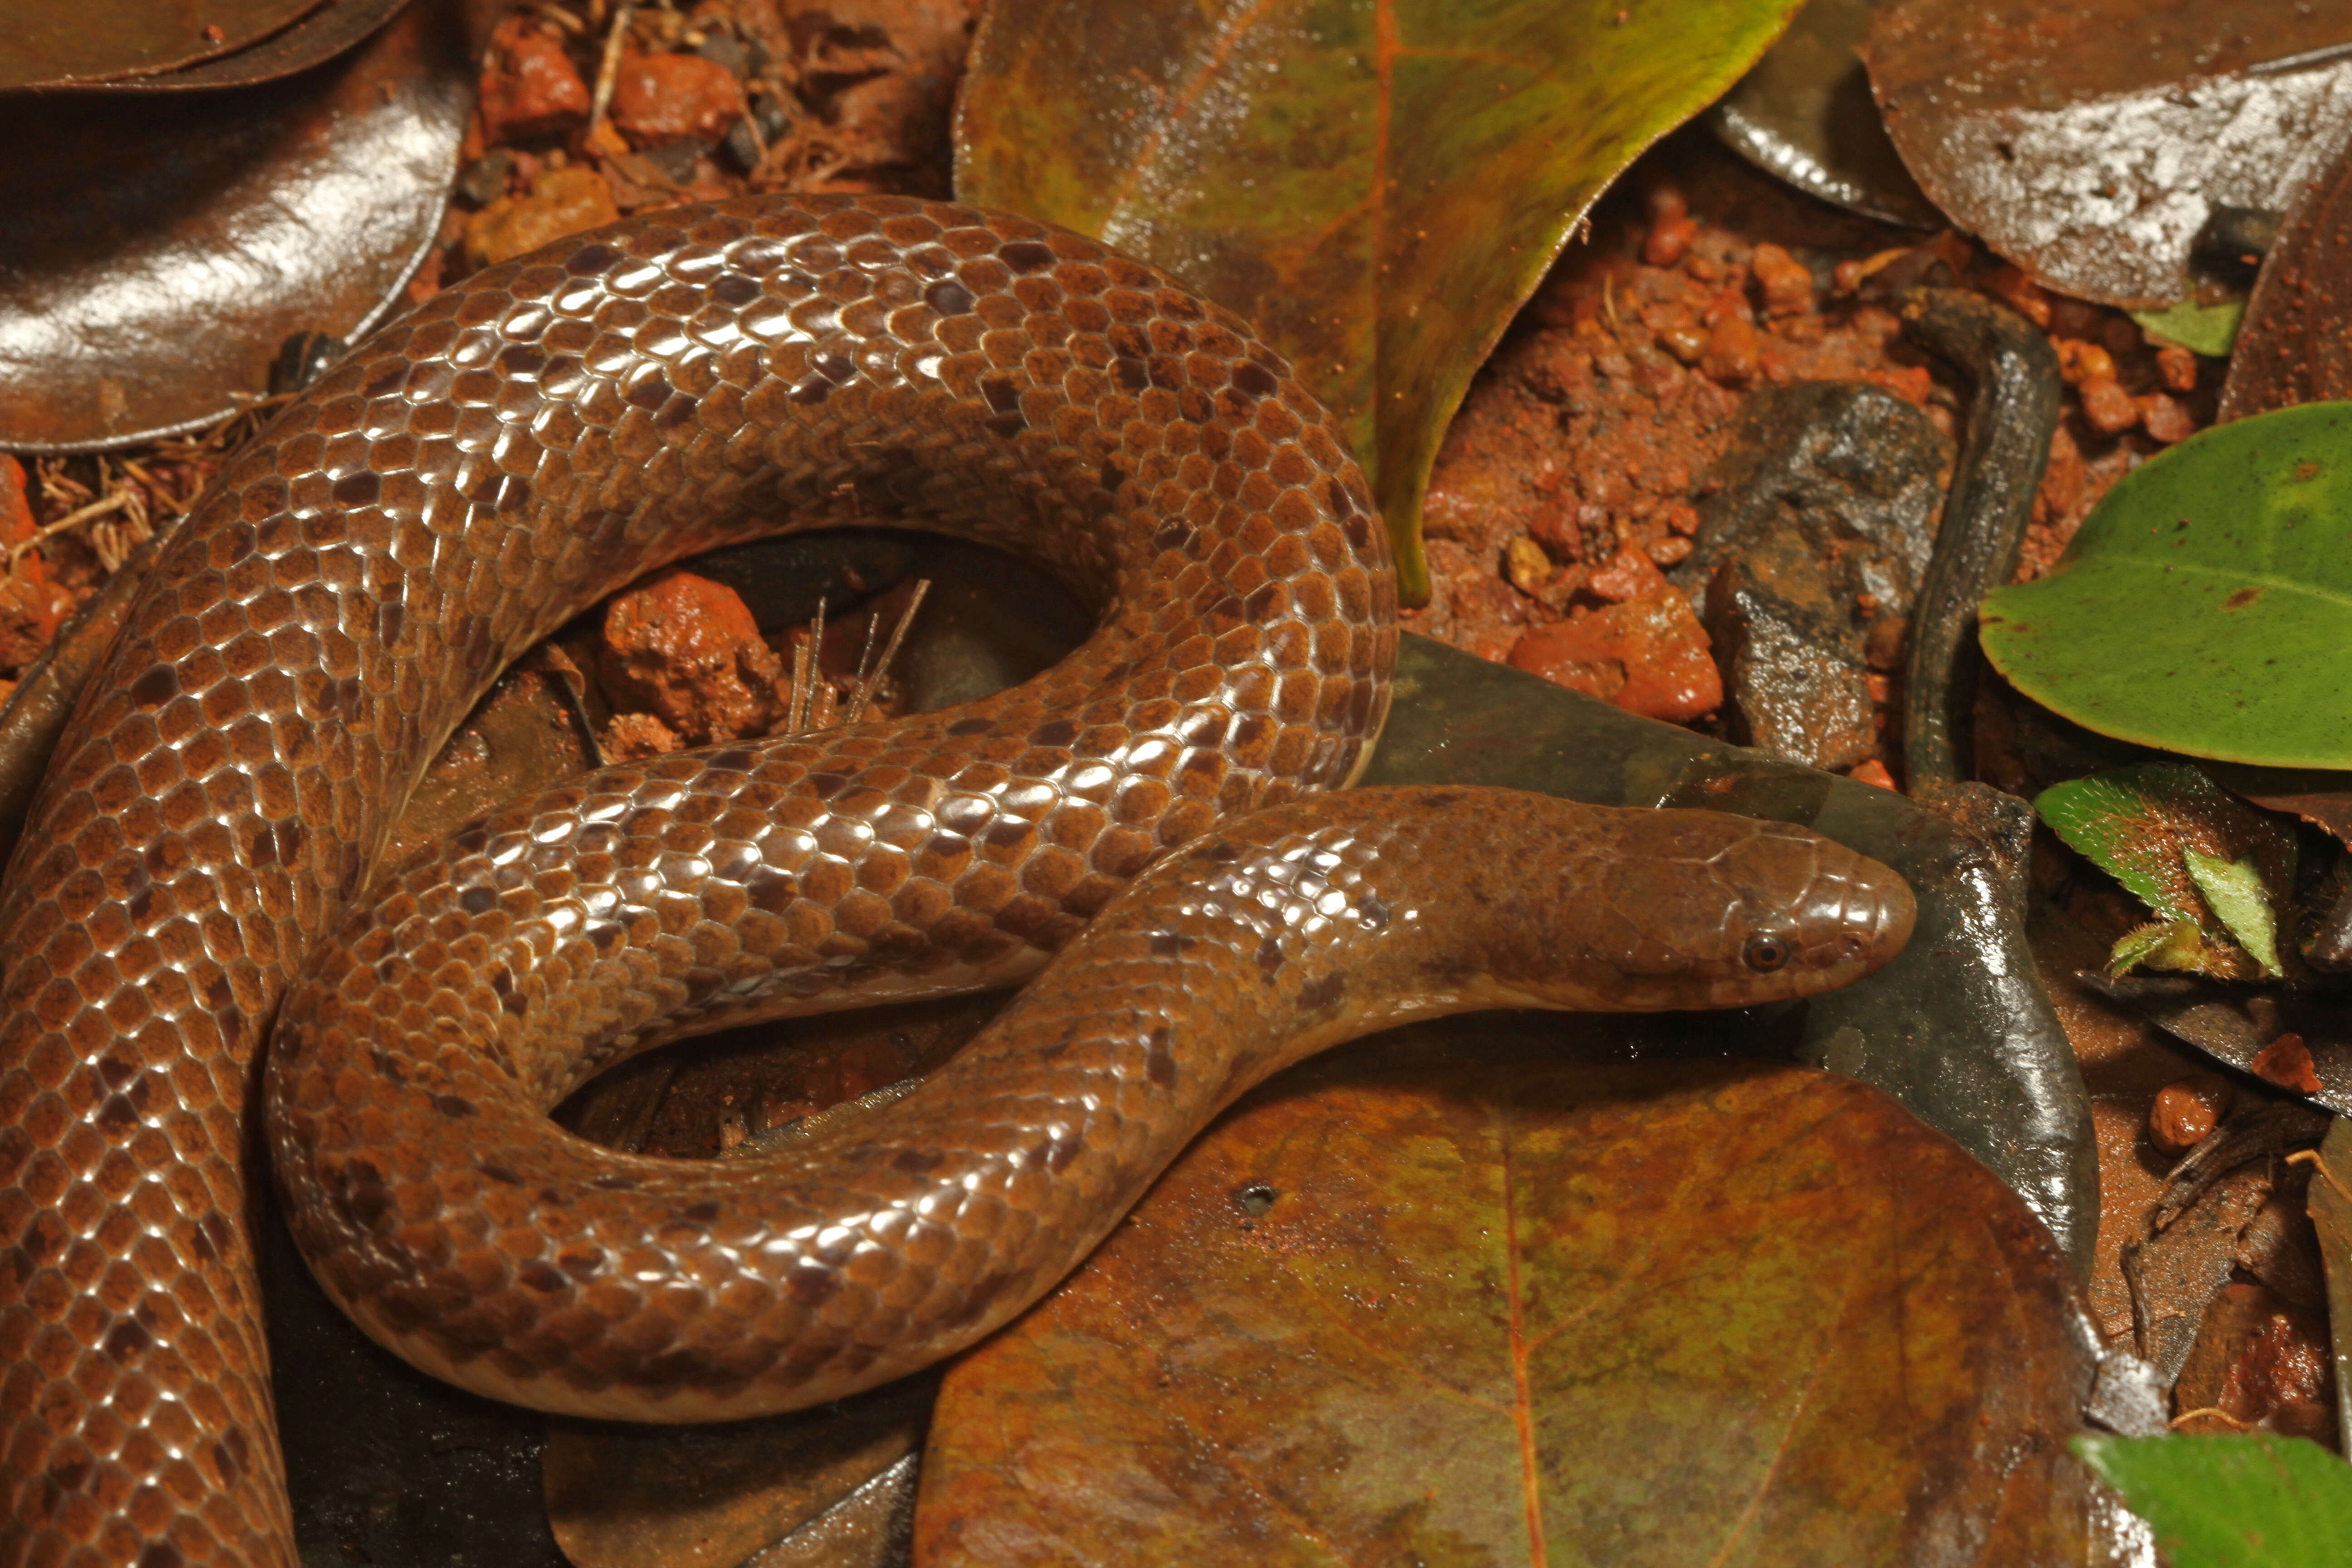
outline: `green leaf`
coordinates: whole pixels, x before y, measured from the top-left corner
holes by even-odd
[[[2034,800],[2035,809],[2062,840],[2110,874],[2157,913],[2158,921],[2126,934],[2111,954],[2116,973],[2136,964],[2250,979],[2256,963],[2276,974],[2275,910],[2293,892],[2295,843],[2291,832],[2184,763],[2148,763],[2110,769],[2051,786]]]
[[[2156,920],[2136,928],[2117,940],[2111,950],[2109,973],[2120,976],[2137,965],[2170,972],[2205,973],[2230,968],[2227,960],[2208,944],[2197,921],[2186,919],[2168,921]]]
[[[992,0],[975,37],[958,114],[957,188],[962,198],[1050,219],[1155,263],[1249,320],[1341,422],[1373,485],[1397,547],[1401,592],[1409,605],[1426,601],[1430,584],[1418,542],[1421,503],[1436,447],[1475,372],[1600,193],[1644,147],[1722,93],[1780,32],[1799,0],[1265,0],[1244,6],[1148,0]]]
[[[2210,305],[2186,300],[2161,310],[2142,310],[2126,312],[2149,334],[2210,358],[2225,357],[2231,353],[2248,302],[2243,299],[2232,299]]]
[[[1990,662],[2022,693],[2099,733],[2199,756],[2273,766],[2352,767],[2352,680],[2345,678],[2344,658],[2352,632],[2352,402],[2292,407],[2210,429],[2156,457],[2122,479],[2092,512],[2049,577],[1994,591],[1980,608],[1981,641]]]
[[[2190,847],[2184,851],[2187,871],[2206,901],[2238,942],[2262,964],[2265,973],[2275,977],[2281,974],[2275,941],[2276,921],[2255,863],[2251,857],[2233,863]]]
[[[2077,1455],[2152,1526],[2170,1568],[2316,1568],[2320,1565],[2352,1563],[2352,1467],[2311,1441],[2258,1433],[2246,1436],[2076,1437],[2072,1444]]]

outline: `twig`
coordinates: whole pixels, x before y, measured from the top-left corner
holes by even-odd
[[[614,8],[611,26],[607,33],[593,92],[588,131],[592,144],[595,131],[604,123],[614,88],[621,54],[635,14],[635,5],[625,1]]]
[[[866,635],[856,673],[856,681],[862,690],[867,679],[878,634],[879,614],[878,610],[869,613]]]
[[[2256,1424],[2246,1421],[2217,1406],[2206,1406],[2184,1412],[2169,1420],[2169,1426],[2176,1430],[2190,1420],[2208,1417],[2218,1418],[2242,1432],[2256,1430]]]
[[[2315,1172],[2347,1203],[2352,1203],[2352,1194],[2336,1177],[2315,1150],[2302,1150],[2284,1155],[2284,1163],[2291,1164],[2310,1163]]]
[[[801,733],[806,728],[811,709],[810,692],[816,675],[817,651],[822,637],[826,601],[821,596],[806,638],[795,645],[793,658],[793,690],[785,728],[787,733]]]
[[[917,582],[907,607],[894,626],[870,682],[861,679],[859,692],[843,721],[845,725],[856,723],[864,713],[873,693],[884,678],[930,586],[930,579]]]
[[[8,560],[11,566],[25,553],[47,538],[122,509],[131,501],[132,493],[127,487],[89,503],[52,522],[41,526],[30,536],[11,548]]]

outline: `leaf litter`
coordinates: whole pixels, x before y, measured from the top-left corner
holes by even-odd
[[[830,23],[804,18],[800,7],[698,6],[689,16],[666,6],[614,7],[602,0],[529,5],[518,12],[518,26],[553,45],[579,86],[583,105],[556,125],[468,141],[463,204],[445,223],[436,252],[411,289],[419,299],[479,262],[485,247],[468,248],[475,220],[502,201],[542,226],[576,221],[556,200],[566,187],[593,198],[600,186],[617,211],[751,188],[941,188],[940,140],[906,128],[945,114],[940,80],[951,85],[970,12],[962,5],[834,6]],[[1883,239],[1857,234],[1843,253],[1810,247],[1803,240],[1785,247],[1811,272],[1815,300],[1836,299],[1844,273],[1940,263],[2016,304],[2061,339],[2087,342],[2113,355],[2105,374],[2069,386],[2067,432],[2036,533],[2044,540],[2038,559],[2029,547],[2029,573],[2046,564],[2098,488],[2128,464],[2209,416],[2203,389],[2184,392],[2169,362],[2132,328],[2127,339],[2108,317],[2005,274],[1951,236],[1927,246],[1892,248]],[[1785,316],[1771,307],[1766,274],[1774,268],[1738,238],[1740,222],[1752,222],[1755,204],[1717,228],[1714,214],[1696,212],[1684,248],[1663,268],[1639,256],[1652,234],[1679,229],[1679,215],[1646,201],[1618,208],[1631,237],[1631,267],[1606,256],[1606,247],[1573,247],[1556,274],[1556,304],[1541,301],[1522,319],[1536,335],[1596,321],[1615,335],[1625,362],[1643,380],[1677,358],[1673,326],[1646,321],[1643,302],[1627,283],[1642,281],[1641,269],[1693,276],[1711,265],[1723,294],[1738,296],[1729,312],[1752,329],[1762,352],[1716,384],[1732,391],[1784,378],[1800,360],[1785,353],[1777,368],[1769,352],[1811,312]],[[607,137],[598,137],[587,108],[608,75],[617,76],[619,53],[716,60],[740,83],[740,116],[716,137],[656,133],[653,115],[609,118]],[[865,1061],[827,1081],[821,1073],[804,1096],[752,1093],[752,1079],[713,1079],[706,1091],[644,1098],[659,1114],[684,1118],[698,1131],[688,1142],[715,1151],[865,1092],[861,1086],[908,1059],[892,1045],[879,1056],[832,1058],[836,1064]],[[1484,575],[1483,606],[1449,609],[1454,636],[1492,638],[1494,624],[1511,625],[1484,606],[1518,605],[1518,616],[1541,620],[1559,612],[1497,566],[1510,552],[1465,543],[1531,513],[1480,499],[1475,526],[1442,542],[1457,555],[1455,583]],[[1574,547],[1544,548],[1548,569],[1570,576],[1602,574],[1628,543],[1646,553],[1653,543],[1678,537],[1669,525],[1673,502],[1685,501],[1703,484],[1703,464],[1689,464],[1686,491],[1664,497],[1645,513],[1606,498],[1595,508],[1606,528],[1591,530],[1595,545],[1589,561]],[[79,502],[40,500],[38,523],[52,527],[78,506],[131,493],[143,481],[73,458],[58,475],[85,488]],[[43,542],[45,550],[87,551],[86,583],[121,556],[98,531],[115,525],[131,503],[78,521]],[[1612,466],[1611,437],[1594,428],[1549,462],[1572,488],[1583,475]],[[1270,1204],[1259,1217],[1274,1215],[1281,1200],[1255,1183],[1226,1206]],[[1506,378],[1481,378],[1465,419],[1488,405]],[[1690,154],[1669,148],[1669,184],[1687,182]],[[1497,455],[1529,435],[1492,425]],[[1580,600],[1580,586],[1555,595],[1569,613],[1595,605]],[[890,30],[919,11],[929,32]],[[541,725],[566,723],[556,707],[537,709]],[[1716,366],[1698,365],[1693,376],[1714,378]],[[615,54],[614,72],[601,69],[605,54]],[[1603,351],[1579,344],[1594,363]],[[1930,383],[1918,395],[1937,406]],[[1708,237],[1728,233],[1732,248]],[[1515,391],[1533,384],[1514,374]]]

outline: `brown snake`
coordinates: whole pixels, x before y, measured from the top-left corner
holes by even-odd
[[[881,1381],[985,1334],[1078,1260],[1209,1114],[1280,1064],[1395,1017],[1480,1005],[1687,1006],[1811,993],[1874,968],[1908,934],[1910,896],[1890,872],[1801,831],[1697,814],[1618,814],[1528,797],[1411,791],[1296,804],[1228,830],[1225,818],[1347,783],[1382,720],[1396,631],[1384,534],[1332,423],[1238,321],[1101,246],[1028,221],[907,199],[793,197],[664,211],[477,275],[366,342],[236,458],[164,553],[61,743],[0,898],[0,1414],[6,1442],[0,1564],[292,1563],[247,1212],[254,1052],[294,982],[270,1054],[270,1136],[291,1219],[318,1275],[374,1335],[443,1375],[545,1407],[674,1420],[793,1406]],[[1051,566],[1102,607],[1096,637],[1031,684],[953,711],[616,767],[505,808],[358,893],[421,767],[505,663],[583,606],[662,562],[755,533],[889,519],[999,543]],[[623,1055],[721,1024],[1007,983],[1034,972],[1156,858],[1215,828],[1129,898],[951,1069],[887,1113],[764,1164],[689,1165],[596,1151],[553,1130],[544,1108]]]

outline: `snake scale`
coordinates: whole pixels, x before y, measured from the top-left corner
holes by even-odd
[[[914,199],[791,196],[668,209],[477,274],[370,339],[236,456],[162,555],[58,748],[0,896],[0,1564],[292,1563],[249,1226],[263,1120],[291,1221],[320,1280],[378,1338],[445,1376],[543,1407],[677,1420],[801,1405],[883,1380],[980,1337],[1072,1267],[1210,1114],[1284,1062],[1398,1017],[1476,1005],[1694,1006],[1806,994],[1859,976],[1902,944],[1912,905],[1893,873],[1799,830],[1693,813],[1627,813],[1442,789],[1306,799],[1349,782],[1384,717],[1396,630],[1385,534],[1333,422],[1240,321],[1100,245],[1032,221]],[[878,519],[998,543],[1053,569],[1100,607],[1095,637],[1034,682],[956,710],[616,766],[501,809],[401,868],[374,862],[425,762],[508,661],[596,599],[666,561],[753,535]],[[952,1068],[888,1111],[766,1162],[700,1167],[598,1151],[555,1131],[543,1110],[593,1072],[663,1040],[734,1022],[1010,983],[1066,957]]]

